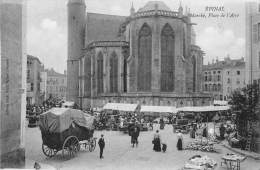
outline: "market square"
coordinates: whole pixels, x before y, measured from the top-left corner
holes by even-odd
[[[260,170],[260,4],[255,0],[230,1],[222,0],[207,2],[203,0],[162,0],[158,1],[142,0],[112,0],[106,1],[92,0],[0,0],[0,89],[1,93],[0,118],[0,169],[48,169],[52,170],[87,169],[103,170],[108,169],[138,169],[211,170]]]

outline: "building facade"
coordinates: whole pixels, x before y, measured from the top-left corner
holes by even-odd
[[[38,58],[30,55],[27,55],[27,93],[26,100],[27,104],[38,104],[36,105],[42,104],[42,103],[44,100],[44,95],[45,95],[43,91],[41,91],[41,84],[45,82],[42,82],[41,72],[43,72],[44,68],[44,67]]]
[[[47,91],[46,96],[47,98],[54,97],[52,98],[57,98],[65,100],[66,98],[66,93],[67,79],[66,70],[63,74],[56,72],[52,69],[48,70],[46,70],[47,74]]]
[[[217,61],[213,63],[206,65],[203,66],[203,72],[204,76],[203,87],[204,92],[208,93],[213,95],[215,100],[228,100],[234,90],[240,89],[246,86],[245,77],[246,76],[245,65],[244,59],[232,60],[228,57],[227,57],[222,61]]]
[[[246,2],[246,82],[249,84],[256,82],[260,83],[260,8],[259,3],[255,2]]]
[[[41,93],[44,101],[47,99],[47,73],[45,70],[41,72],[40,75],[41,79],[40,88],[40,95]]]
[[[70,0],[68,4],[68,93],[68,100],[72,100],[78,103],[84,108],[102,106],[109,102],[138,103],[149,105],[170,105],[179,107],[182,106],[209,105],[211,99],[209,95],[202,93],[202,72],[203,52],[195,43],[195,36],[190,18],[183,11],[181,5],[177,11],[172,11],[165,3],[158,1],[151,1],[137,11],[132,6],[129,16],[120,16],[91,13],[86,13],[86,8],[84,0]]]
[[[0,99],[1,103],[0,108],[0,147],[0,169],[20,168],[24,168],[25,164],[25,142],[24,138],[25,128],[26,94],[26,29],[26,24],[25,19],[26,11],[25,2],[18,0],[0,0],[0,76],[0,87],[1,95]]]

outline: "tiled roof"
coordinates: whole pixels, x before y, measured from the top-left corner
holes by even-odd
[[[48,68],[46,71],[47,72],[47,76],[65,76],[67,75],[63,74],[57,72],[52,69],[49,70]]]
[[[85,0],[69,0],[68,3],[78,3],[85,4]]]
[[[228,68],[241,67],[245,67],[245,62],[241,59],[234,59],[236,60],[231,60],[219,61],[213,64],[203,65],[203,70],[208,70],[221,69]]]
[[[156,8],[156,6],[158,10],[171,11],[171,10],[164,2],[160,1],[149,1],[144,7],[139,9],[138,12],[148,11],[155,10]]]
[[[87,24],[86,29],[86,46],[90,43],[94,41],[116,41],[121,40],[123,39],[118,36],[119,32],[120,25],[125,22],[126,18],[125,16],[108,15],[104,14],[91,13],[87,13],[86,24]]]
[[[40,62],[39,58],[36,57],[31,55],[27,55],[27,60],[37,60],[41,65],[41,60]]]

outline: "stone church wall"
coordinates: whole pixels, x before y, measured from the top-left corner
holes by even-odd
[[[136,103],[142,105],[164,106],[173,106],[177,107],[192,106],[207,106],[211,104],[212,103],[212,99],[210,96],[198,94],[192,95],[185,95],[181,96],[175,95],[168,95],[154,96],[150,94],[151,95],[130,94],[122,94],[121,96],[111,95],[106,95],[108,96],[103,95],[98,97],[88,98],[83,98],[83,102],[82,107],[85,109],[91,107],[102,107],[107,103]]]
[[[151,87],[153,92],[160,92],[160,86],[161,64],[161,33],[163,28],[167,23],[171,26],[174,31],[175,37],[175,83],[176,85],[175,92],[182,93],[186,90],[183,90],[183,86],[181,83],[185,84],[186,81],[179,78],[185,76],[178,73],[184,73],[183,67],[186,65],[180,65],[178,62],[178,57],[183,55],[183,36],[186,26],[181,20],[177,19],[167,18],[156,17],[154,18],[143,18],[136,20],[132,21],[129,28],[132,34],[130,40],[132,41],[130,44],[130,53],[131,59],[129,62],[129,67],[132,69],[129,69],[129,77],[128,86],[130,86],[129,92],[137,92],[137,83],[138,65],[137,67],[138,59],[138,48],[139,32],[142,27],[145,23],[151,28],[152,32],[152,62],[151,66],[152,72],[152,76]],[[186,40],[185,44],[187,48],[190,45],[188,40]]]

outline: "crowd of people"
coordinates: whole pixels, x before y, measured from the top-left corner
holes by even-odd
[[[37,126],[37,122],[39,118],[39,115],[45,112],[54,107],[61,107],[63,102],[61,99],[51,98],[49,98],[40,105],[32,104],[27,104],[26,107],[26,118],[28,118],[29,122],[28,126],[30,127],[34,127]]]
[[[140,126],[146,123],[147,131],[149,127],[151,129],[153,128],[152,123],[152,121],[146,120],[143,118],[134,113],[129,113],[123,114],[113,113],[111,114],[104,111],[103,111],[98,114],[94,114],[96,117],[96,121],[95,126],[97,130],[109,129],[110,130],[128,130],[129,127],[135,123],[139,125],[139,129],[141,128]]]

